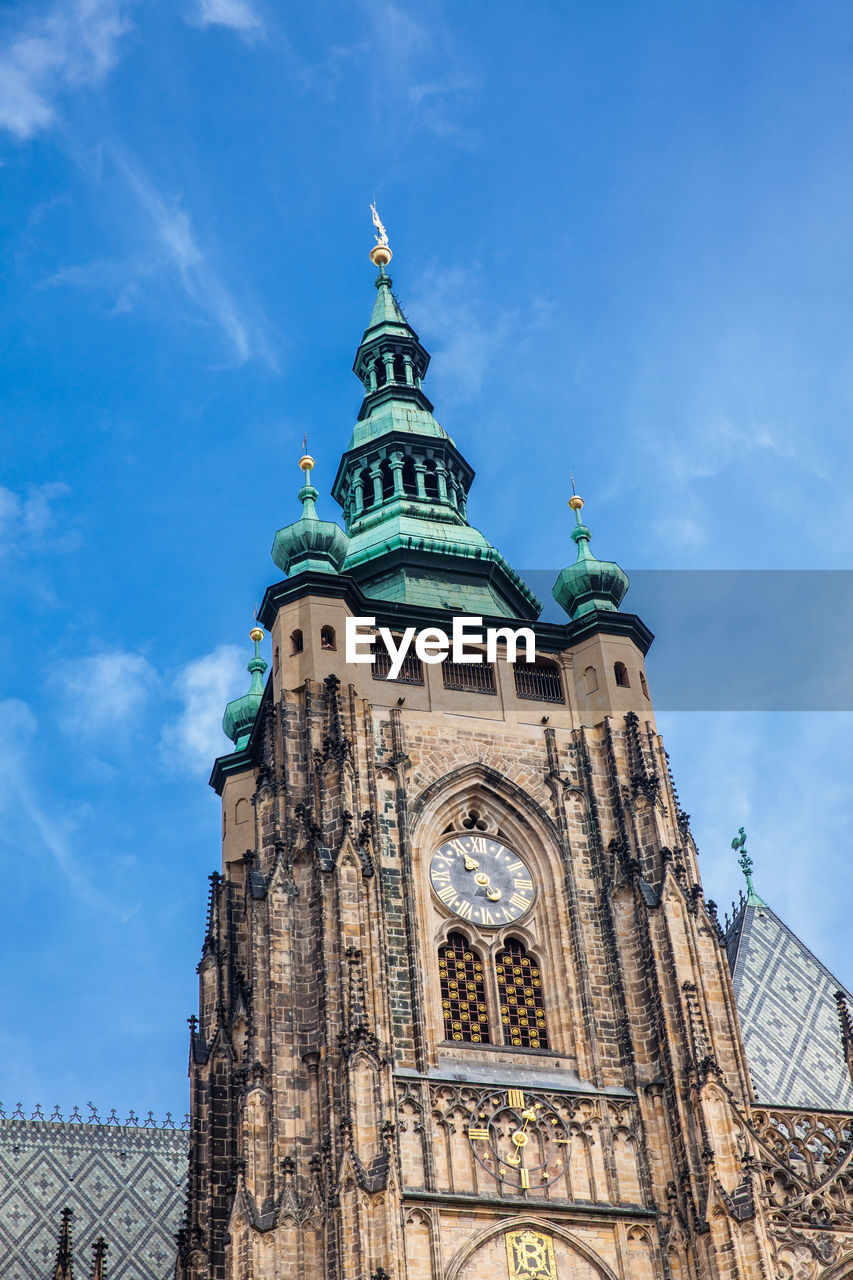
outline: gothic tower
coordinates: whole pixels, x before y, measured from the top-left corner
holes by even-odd
[[[553,587],[567,621],[539,624],[540,602],[466,514],[473,469],[436,418],[422,385],[430,358],[394,298],[383,235],[370,256],[379,269],[375,307],[354,361],[365,395],[332,486],[346,529],[317,515],[312,457],[302,457],[301,519],[277,532],[271,554],[286,577],[267,589],[258,617],[272,639],[269,679],[256,628],[250,692],[227,707],[224,724],[235,749],[215,762],[211,782],[223,801],[222,870],[211,876],[209,915],[199,968],[200,1006],[190,1041],[192,1130],[187,1217],[180,1239],[177,1280],[722,1280],[849,1275],[853,1225],[848,1203],[849,1120],[822,1129],[824,1147],[795,1152],[796,1113],[757,1108],[743,1047],[721,929],[701,887],[695,848],[656,728],[643,660],[653,637],[640,619],[620,608],[629,584],[619,565],[594,558],[580,498],[572,497],[574,558]],[[374,665],[346,662],[346,619],[371,617],[394,635],[451,625],[454,615],[479,615],[487,626],[534,630],[535,663],[500,647],[490,662],[421,661],[411,650],[394,678],[388,647],[377,636]]]

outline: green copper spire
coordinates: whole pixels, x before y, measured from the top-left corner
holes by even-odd
[[[568,504],[575,514],[576,526],[570,534],[577,547],[577,558],[574,564],[562,570],[553,588],[553,596],[573,620],[594,611],[617,611],[629,585],[629,578],[615,562],[599,561],[589,550],[590,530],[581,520],[580,514],[584,500],[575,493],[573,481],[573,494]]]
[[[228,703],[225,710],[222,725],[224,732],[235,744],[235,749],[240,750],[247,744],[264,691],[263,677],[268,665],[260,655],[260,643],[264,637],[264,631],[256,626],[250,631],[250,638],[254,643],[254,655],[246,667],[251,675],[251,683],[249,691],[243,696]]]
[[[279,530],[275,536],[271,553],[274,563],[290,576],[306,570],[330,573],[339,573],[347,552],[347,537],[336,523],[318,519],[315,503],[320,494],[310,481],[310,473],[316,463],[306,452],[298,463],[305,476],[305,482],[297,495],[303,506],[303,513],[298,521]]]
[[[467,497],[475,473],[433,415],[433,406],[421,387],[430,358],[396,300],[386,268],[392,256],[385,231],[374,209],[374,223],[380,233],[369,257],[380,272],[376,280],[377,297],[352,367],[364,386],[364,396],[349,446],[342,458],[331,493],[343,509],[349,542],[342,572],[353,576],[367,596],[465,613],[530,619],[538,616],[541,606],[532,592],[481,532],[467,523]]]
[[[753,862],[746,849],[746,840],[745,829],[741,827],[736,837],[732,839],[731,844],[732,849],[741,853],[738,863],[745,877],[747,886],[747,906],[763,906],[767,905],[755,891],[752,880]]]

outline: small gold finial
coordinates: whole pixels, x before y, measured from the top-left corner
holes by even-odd
[[[308,473],[312,470],[315,465],[315,459],[307,452],[307,431],[303,437],[302,447],[303,453],[299,461],[299,466],[306,474],[306,482],[308,478]]]
[[[249,634],[251,640],[256,643],[260,643],[264,638],[264,631],[259,627],[257,626],[252,628]]]
[[[387,266],[393,256],[390,247],[386,230],[377,212],[375,202],[371,202],[372,220],[374,225],[377,230],[375,246],[371,249],[369,256],[374,265],[381,267]]]
[[[570,476],[572,488],[572,496],[569,500],[568,505],[574,511],[580,511],[584,505],[583,499],[578,495],[577,495],[573,473],[570,472]]]

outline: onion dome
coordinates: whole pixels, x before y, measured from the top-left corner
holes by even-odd
[[[222,726],[225,733],[235,744],[235,749],[240,750],[247,745],[263,695],[264,689],[263,677],[268,665],[260,655],[260,643],[264,637],[263,629],[256,626],[250,632],[250,638],[254,643],[255,648],[254,655],[247,665],[247,669],[251,675],[251,683],[249,691],[241,697],[228,703],[223,717]]]
[[[580,512],[584,504],[581,497],[574,493],[568,504],[575,514],[576,526],[570,534],[577,547],[577,558],[574,564],[563,569],[553,587],[553,596],[573,620],[597,611],[617,611],[629,585],[628,575],[614,562],[600,561],[589,551],[590,529],[581,522]]]
[[[305,483],[297,495],[303,506],[302,516],[298,521],[279,530],[275,536],[271,553],[274,562],[288,577],[306,570],[333,573],[339,573],[347,554],[348,542],[343,530],[334,522],[319,520],[315,506],[319,493],[309,479],[316,460],[306,453],[298,463],[305,476]]]

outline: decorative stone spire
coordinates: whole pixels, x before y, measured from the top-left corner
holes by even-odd
[[[353,576],[366,595],[457,612],[525,618],[537,617],[541,607],[533,594],[481,532],[467,523],[467,496],[475,473],[433,414],[433,406],[421,387],[430,358],[395,298],[386,268],[392,256],[385,229],[372,205],[377,241],[369,256],[378,269],[377,294],[369,324],[358,348],[353,368],[364,386],[364,396],[348,448],[342,458],[331,493],[343,509],[349,542],[342,572]]]
[[[254,655],[246,667],[252,676],[250,690],[243,696],[228,703],[225,710],[222,725],[224,732],[235,744],[235,749],[240,750],[247,744],[263,696],[264,688],[263,677],[268,665],[260,655],[260,643],[264,637],[263,629],[256,626],[250,632],[250,638],[254,643]]]
[[[746,849],[746,840],[745,829],[740,827],[737,836],[732,839],[731,844],[732,849],[741,853],[738,864],[744,875],[747,886],[747,893],[746,906],[763,906],[767,905],[755,891],[752,880],[753,862]]]
[[[302,516],[298,521],[279,530],[275,536],[271,553],[275,563],[289,576],[305,571],[339,573],[347,553],[347,537],[335,522],[319,520],[315,506],[319,493],[311,482],[311,472],[315,465],[315,459],[306,451],[298,462],[304,476],[304,483],[297,496],[303,507]]]
[[[853,1022],[844,991],[838,990],[835,994],[841,1026],[842,1047],[847,1068],[851,1080],[853,1084]]]
[[[105,1257],[108,1246],[104,1238],[100,1236],[93,1245],[93,1264],[91,1280],[106,1280],[106,1270]]]
[[[73,1264],[71,1234],[71,1224],[72,1213],[71,1209],[66,1207],[61,1214],[61,1218],[58,1247],[55,1265],[51,1280],[73,1280]]]
[[[599,561],[588,548],[592,532],[582,523],[580,513],[584,505],[583,499],[575,493],[572,481],[573,493],[568,505],[575,514],[576,526],[570,534],[577,547],[577,558],[574,564],[562,570],[553,588],[553,596],[571,618],[575,619],[595,611],[617,611],[629,585],[628,575],[614,562]]]

